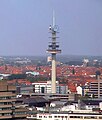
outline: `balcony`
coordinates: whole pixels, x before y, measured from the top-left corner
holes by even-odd
[[[10,107],[11,109],[12,105],[0,105],[0,108],[9,108]]]
[[[7,86],[5,85],[1,86],[0,87],[0,92],[3,91],[7,91]]]
[[[0,100],[0,103],[5,102],[15,102],[17,100],[15,99],[11,98],[13,99],[8,99]]]
[[[9,97],[16,96],[16,94],[11,92],[0,92],[0,98],[5,97]]]
[[[0,120],[7,119],[9,119],[13,117],[10,115],[6,115],[4,116],[0,116]]]
[[[16,91],[16,87],[14,86],[10,86],[9,84],[8,89],[8,91]]]
[[[28,116],[25,114],[16,114],[12,117],[17,118],[26,118]]]
[[[12,110],[8,109],[10,110],[0,110],[0,114],[3,113],[12,113]]]

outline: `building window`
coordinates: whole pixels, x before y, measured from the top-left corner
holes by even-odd
[[[47,118],[47,116],[44,116],[44,118]]]
[[[97,119],[97,117],[95,116],[85,116],[84,119]]]
[[[42,118],[42,116],[39,116],[39,118]]]
[[[70,116],[70,118],[83,118],[83,116]]]
[[[10,116],[12,114],[9,113],[5,113],[4,116]]]
[[[52,118],[52,116],[49,116],[49,118]]]

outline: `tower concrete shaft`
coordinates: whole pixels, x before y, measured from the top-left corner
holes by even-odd
[[[51,85],[52,93],[56,93],[56,54],[52,54],[52,74],[50,75],[52,75],[51,79],[52,77],[52,84]]]

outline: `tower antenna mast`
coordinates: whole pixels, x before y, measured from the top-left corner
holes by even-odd
[[[53,9],[53,28],[55,25],[55,13]]]
[[[51,91],[52,93],[56,93],[56,54],[61,53],[61,50],[59,48],[58,42],[56,42],[56,37],[57,39],[56,34],[58,31],[58,27],[55,23],[55,14],[53,10],[53,20],[52,27],[50,24],[49,28],[51,35],[51,40],[53,40],[49,43],[47,51],[49,53],[52,55],[52,65],[51,78]]]

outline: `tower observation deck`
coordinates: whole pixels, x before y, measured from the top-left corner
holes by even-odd
[[[49,37],[53,40],[50,42],[49,43],[47,51],[49,53],[52,55],[52,68],[51,73],[52,71],[51,76],[51,82],[52,80],[51,85],[52,93],[56,93],[56,54],[61,53],[61,50],[59,48],[59,43],[57,42],[56,41],[57,36],[56,35],[58,32],[58,27],[59,26],[55,25],[55,19],[53,14],[53,25],[51,25],[49,26],[49,30],[51,34],[51,37]]]

